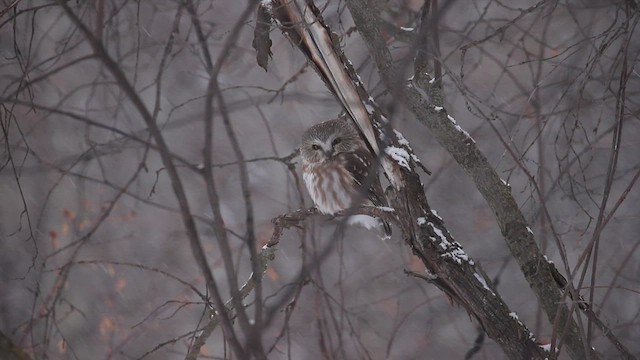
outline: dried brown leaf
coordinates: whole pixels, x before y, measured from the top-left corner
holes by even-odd
[[[256,22],[256,26],[254,32],[254,38],[252,42],[252,46],[257,52],[256,58],[258,65],[266,71],[269,59],[272,55],[271,48],[272,42],[269,36],[271,27],[271,16],[267,8],[261,5],[262,6],[258,6]]]

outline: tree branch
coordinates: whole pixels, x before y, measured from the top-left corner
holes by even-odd
[[[148,128],[151,136],[158,146],[160,155],[169,177],[180,208],[183,224],[185,228],[193,256],[205,278],[207,286],[211,292],[216,308],[223,309],[224,305],[214,277],[205,255],[203,247],[192,215],[183,184],[176,167],[172,160],[171,153],[159,127],[133,86],[119,66],[108,53],[103,44],[69,7],[64,0],[57,1],[68,17],[86,38],[98,59],[102,62],[135,107]],[[225,312],[220,312],[222,320],[223,327],[227,333],[234,333],[231,321]],[[243,353],[242,348],[236,338],[230,338],[231,344],[238,353]]]
[[[379,146],[384,146],[380,153],[386,155],[382,158],[386,174],[395,188],[388,190],[388,196],[405,241],[425,265],[429,279],[452,299],[464,307],[479,322],[487,334],[498,343],[509,357],[517,359],[545,358],[550,355],[536,344],[535,338],[508,308],[487,279],[483,272],[466,254],[445,228],[442,220],[431,211],[419,178],[415,171],[418,159],[410,156],[408,142],[392,129],[390,124],[377,108],[374,100],[369,97],[355,72],[339,49],[339,45],[332,41],[330,49],[334,55],[326,54],[326,47],[316,47],[317,43],[331,37],[330,31],[323,22],[318,11],[309,0],[305,6],[293,1],[274,1],[271,5],[271,14],[291,41],[313,62],[318,73],[358,126],[362,129],[362,121],[371,122],[379,137]],[[385,57],[383,77],[388,81],[397,78],[386,46],[379,36],[374,46],[385,50],[378,53]],[[342,64],[334,68],[319,60],[319,54],[341,59]],[[341,74],[347,69],[351,85],[333,81],[337,73]],[[363,104],[371,106],[372,110],[367,109],[368,116],[364,119],[354,115]],[[375,24],[356,21],[357,26],[365,26],[375,32],[381,29]],[[468,135],[460,130],[459,135],[466,135],[465,145],[474,143]],[[311,24],[322,24],[323,31],[316,26],[313,31],[306,31]],[[370,4],[361,3],[363,11],[371,12]],[[360,98],[358,104],[344,99]],[[400,146],[407,154],[401,155]],[[295,11],[304,11],[305,17]],[[351,90],[355,83],[356,94]],[[433,105],[430,110],[437,112]]]
[[[416,56],[414,80],[394,94],[398,99],[405,102],[418,120],[429,128],[438,141],[454,158],[473,180],[476,186],[494,212],[505,240],[512,254],[517,261],[528,283],[541,303],[551,324],[559,319],[559,329],[567,328],[561,337],[567,344],[572,358],[579,359],[589,357],[594,359],[598,356],[593,350],[586,354],[584,340],[576,322],[570,317],[571,313],[562,300],[563,296],[557,289],[552,273],[552,266],[545,261],[544,256],[535,242],[528,224],[511,193],[511,189],[498,175],[468,134],[458,126],[453,118],[445,110],[442,89],[433,83],[428,60],[425,56]],[[355,22],[387,87],[393,90],[399,71],[393,67],[389,51],[377,32],[381,23],[378,13],[372,10],[367,1],[361,0],[348,0],[347,4]],[[526,12],[533,11],[545,2],[541,1]],[[422,42],[427,40],[419,38],[415,41]],[[577,299],[577,294],[572,294],[573,298]]]

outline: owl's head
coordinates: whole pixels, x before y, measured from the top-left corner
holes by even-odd
[[[300,149],[301,156],[304,162],[309,163],[323,162],[342,152],[349,152],[359,148],[363,145],[358,133],[348,121],[341,119],[333,119],[314,125],[305,132],[302,137],[302,143]]]

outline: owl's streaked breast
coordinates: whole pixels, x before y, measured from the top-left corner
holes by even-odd
[[[315,164],[304,163],[302,167],[303,173],[303,178],[306,186],[313,201],[320,212],[324,214],[334,214],[350,207],[353,201],[357,196],[359,190],[355,187],[352,175],[343,167],[333,162],[324,162]]]

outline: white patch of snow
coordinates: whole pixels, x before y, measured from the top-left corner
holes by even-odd
[[[435,82],[435,78],[432,78],[429,82],[429,84],[433,84]]]
[[[491,293],[491,294],[495,296],[495,294],[488,286],[484,278],[484,277],[477,273],[474,273],[475,278],[482,284],[484,289]],[[508,315],[514,314],[515,316],[515,313],[511,313]],[[517,320],[517,315],[516,318]]]
[[[427,218],[425,217],[418,217],[417,220],[417,224],[420,226],[424,225],[427,221]]]
[[[406,31],[412,31],[415,29],[412,27],[400,27],[401,30]]]
[[[378,227],[379,225],[379,220],[375,218],[365,215],[353,215],[348,218],[347,223],[350,225],[359,225],[367,229],[374,229]]]
[[[381,206],[377,206],[377,208],[383,211],[388,212],[395,212],[395,209],[394,209],[390,207]]]
[[[469,139],[474,143],[475,143],[475,140],[470,136],[468,132],[467,132],[458,125],[455,125],[456,129],[460,132],[462,133]]]
[[[401,145],[409,146],[409,143],[400,132],[394,129],[394,132],[396,136],[398,139],[398,143]]]
[[[473,142],[475,143],[475,140],[470,136],[468,132],[463,129],[458,125],[456,121],[451,115],[447,115],[448,119],[453,123],[457,131],[461,132],[464,135]]]
[[[464,251],[459,248],[455,248],[450,250],[446,253],[441,256],[450,258],[460,265],[464,262],[468,262],[469,264],[473,265],[473,263],[464,252]],[[443,246],[443,243],[440,243],[441,247],[446,248],[446,245]]]
[[[448,249],[448,245],[445,243],[441,241],[438,244],[443,250],[447,250]],[[432,237],[430,237],[430,240],[434,242],[438,241],[437,240],[436,238]],[[442,256],[451,256],[450,254],[446,254]]]
[[[529,226],[526,227],[526,228],[529,233],[533,235],[533,232]]]
[[[440,220],[442,220],[442,219],[439,215],[436,210],[432,209],[431,208],[431,213],[437,218]]]
[[[454,241],[453,243],[449,242],[443,232],[432,223],[428,221],[427,225],[431,227],[438,239],[431,237],[431,241],[438,241],[437,245],[447,252],[441,255],[441,256],[446,258],[450,258],[454,261],[459,264],[466,262],[470,264],[470,265],[474,265],[474,262],[467,255],[462,249],[460,244]]]
[[[432,223],[429,223],[431,226],[436,235],[440,238],[441,241],[448,245],[450,245],[450,244],[441,230],[433,225]]]
[[[440,112],[445,108],[438,106],[434,106],[434,110],[438,112]]]
[[[385,153],[388,155],[397,162],[400,166],[404,167],[409,170],[411,170],[410,166],[409,165],[409,155],[406,150],[396,147],[391,146],[386,148],[385,149]]]
[[[546,344],[542,345],[538,345],[545,351],[550,352],[551,350],[551,344]]]
[[[515,312],[511,312],[510,311],[509,316],[512,318],[516,320],[520,320],[519,319],[516,313]]]

